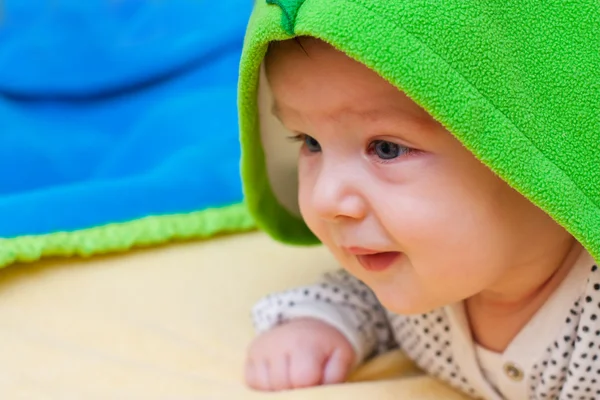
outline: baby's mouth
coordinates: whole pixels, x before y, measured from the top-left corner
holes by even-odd
[[[402,253],[398,252],[382,252],[370,254],[355,255],[362,267],[369,271],[379,272],[388,269],[399,258]]]

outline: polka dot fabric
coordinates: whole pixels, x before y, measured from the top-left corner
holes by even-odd
[[[437,309],[429,313],[416,316],[402,316],[391,313],[387,314],[396,340],[403,352],[410,358],[422,369],[431,375],[436,377],[474,398],[482,398],[469,383],[468,377],[463,374],[455,361],[451,346],[451,326],[444,310]]]
[[[451,341],[453,326],[445,309],[437,309],[425,314],[409,316],[397,315],[384,310],[372,292],[360,281],[343,271],[327,275],[320,284],[303,287],[269,296],[259,302],[253,311],[255,325],[258,332],[268,330],[280,323],[299,316],[292,310],[299,305],[302,310],[300,316],[312,316],[329,322],[337,320],[328,308],[333,307],[336,313],[346,314],[345,323],[353,326],[341,326],[334,322],[356,347],[362,358],[381,353],[398,346],[425,371],[477,400],[489,398],[476,390],[475,378],[462,371],[455,358],[465,356],[453,353]],[[591,400],[600,398],[600,287],[600,272],[597,267],[588,265],[589,272],[585,287],[566,315],[556,316],[560,319],[555,334],[539,360],[535,360],[531,369],[523,372],[529,400]],[[318,310],[329,310],[324,313]]]
[[[569,315],[565,316],[564,323],[559,331],[555,341],[549,346],[543,359],[533,367],[530,378],[531,399],[561,399],[592,400],[600,398],[600,361],[598,360],[600,352],[600,273],[597,266],[592,266],[592,272],[588,279],[585,292],[569,311]]]

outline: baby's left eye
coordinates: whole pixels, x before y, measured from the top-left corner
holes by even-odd
[[[410,149],[395,143],[383,140],[376,140],[371,142],[369,146],[369,152],[374,154],[378,157],[383,160],[389,160],[394,159],[406,153],[410,152]]]

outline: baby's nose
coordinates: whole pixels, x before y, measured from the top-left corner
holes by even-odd
[[[328,221],[338,221],[341,219],[360,219],[364,218],[367,211],[367,205],[360,191],[360,178],[354,174],[334,169],[328,171],[322,170],[318,177],[312,191],[311,202],[315,213],[322,219]]]

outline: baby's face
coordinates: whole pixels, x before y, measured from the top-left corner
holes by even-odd
[[[544,213],[511,188],[482,164],[450,133],[414,102],[374,72],[324,43],[311,39],[302,39],[303,50],[296,42],[284,42],[275,46],[267,58],[267,72],[275,99],[274,112],[288,129],[298,134],[303,143],[299,160],[299,202],[302,215],[309,227],[347,270],[372,288],[385,307],[399,313],[418,313],[467,298],[482,292],[508,292],[529,274],[538,273],[529,266],[551,254],[561,257],[570,236]]]

